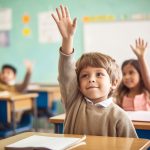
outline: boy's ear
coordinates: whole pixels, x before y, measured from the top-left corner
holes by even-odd
[[[114,90],[116,89],[119,83],[118,79],[117,81],[116,79],[112,84],[111,89]]]

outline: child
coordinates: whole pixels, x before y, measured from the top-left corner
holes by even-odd
[[[145,110],[150,110],[150,72],[148,66],[148,65],[145,59],[145,53],[147,45],[143,40],[139,38],[136,42],[135,49],[132,45],[131,47],[136,56],[137,56],[138,60],[134,59],[130,59],[123,62],[122,67],[123,79],[118,89],[117,94],[117,100],[116,100],[119,106],[121,106],[124,110],[129,111],[133,111],[142,110],[147,111]]]
[[[26,74],[24,80],[21,84],[17,84],[15,83],[17,71],[15,67],[9,64],[4,64],[2,67],[0,75],[0,93],[1,91],[3,96],[3,92],[7,92],[6,91],[14,95],[24,92],[26,91],[24,90],[26,90],[29,83],[30,78],[32,70],[32,66],[31,62],[27,61],[25,62],[26,68]],[[19,123],[23,115],[23,114],[30,113],[29,111],[24,111],[26,112],[17,112],[15,115],[16,122],[18,122]],[[11,123],[9,123],[5,125],[3,125],[0,121],[0,130],[6,130],[4,129],[11,126]]]
[[[120,77],[120,71],[114,59],[106,55],[97,52],[84,54],[82,56],[76,63],[76,68],[73,60],[73,56],[74,50],[72,46],[73,44],[73,37],[76,27],[76,18],[72,21],[70,17],[69,13],[66,7],[60,6],[61,14],[57,7],[56,10],[58,17],[56,17],[53,13],[52,16],[56,23],[62,36],[62,46],[60,49],[59,72],[59,78],[58,76],[62,98],[66,111],[66,118],[64,126],[64,133],[69,134],[81,134],[96,135],[107,136],[130,137],[137,137],[135,130],[132,123],[126,115],[126,113],[122,109],[112,102],[111,95],[113,91],[116,87],[119,81]]]
[[[2,68],[0,76],[0,91],[8,91],[12,93],[24,92],[26,90],[29,83],[30,78],[32,70],[32,64],[30,62],[26,62],[26,64],[25,64],[27,69],[26,74],[24,80],[21,84],[17,84],[15,83],[17,70],[16,69],[16,68],[11,65],[8,64],[4,64],[2,67]]]

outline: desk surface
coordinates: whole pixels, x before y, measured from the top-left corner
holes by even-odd
[[[48,92],[60,92],[60,90],[59,86],[42,86],[38,85],[34,84],[36,85],[29,85],[28,87],[28,91],[32,91],[41,92],[41,91]]]
[[[150,130],[150,122],[137,121],[133,121],[133,124],[136,129],[141,129]],[[56,124],[57,123],[63,123],[65,118],[65,114],[62,114],[49,118],[49,122],[52,123]]]
[[[118,149],[125,150],[143,150],[150,146],[150,141],[148,140],[143,139],[129,138],[113,137],[95,136],[87,136],[86,141],[86,145],[82,145],[75,148],[73,149],[76,150],[100,150],[98,149],[106,150],[110,150],[108,149],[114,150]],[[4,150],[4,148],[5,146],[32,135],[38,135],[49,136],[66,137],[81,137],[80,135],[76,135],[58,134],[43,133],[37,132],[24,132],[26,133],[19,134],[15,136],[1,140],[0,141],[0,150]]]
[[[47,105],[51,106],[53,101],[56,100],[61,100],[61,97],[60,90],[59,86],[51,86],[49,85],[43,86],[36,84],[32,84],[28,86],[28,91],[31,92],[46,93],[48,94],[48,98],[49,104]]]
[[[64,123],[65,117],[65,112],[64,114],[60,114],[49,118],[49,122],[51,123],[55,123],[53,124],[58,123]]]
[[[19,94],[21,93],[17,94],[14,94],[8,93],[8,95],[2,95],[0,96],[0,100],[6,100],[13,101],[22,99],[31,98],[35,98],[39,95],[36,93],[31,93]]]
[[[133,124],[136,129],[150,130],[150,122],[137,121],[133,121]]]
[[[36,93],[29,93],[25,94],[19,94],[17,95],[11,94],[3,96],[1,95],[0,99],[1,101],[5,101],[9,102],[7,104],[7,121],[10,122],[15,119],[13,115],[13,113],[21,111],[23,112],[23,111],[32,109],[33,108],[34,108],[36,112],[36,110],[35,101],[34,103],[35,98],[39,95]]]

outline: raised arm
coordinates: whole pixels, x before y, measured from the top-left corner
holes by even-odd
[[[52,14],[52,16],[57,25],[59,30],[62,37],[62,45],[61,49],[62,53],[60,53],[58,71],[58,78],[60,89],[62,100],[66,110],[71,107],[72,102],[77,98],[75,98],[78,92],[78,88],[76,76],[75,67],[74,55],[72,54],[73,52],[73,40],[76,27],[76,18],[72,21],[70,17],[69,11],[68,11],[67,7],[62,7],[64,6],[60,5],[60,9],[56,8],[56,15]]]
[[[29,84],[31,76],[33,65],[30,61],[26,60],[25,62],[26,72],[24,79],[22,83],[17,85],[17,89],[19,92],[23,92],[28,89],[27,88],[27,87]]]
[[[60,10],[57,8],[56,7],[57,16],[53,14],[52,15],[52,16],[55,21],[57,25],[59,30],[62,37],[62,49],[61,49],[63,53],[67,54],[71,54],[73,51],[73,37],[76,27],[76,18],[73,19],[73,21],[71,20],[69,12],[67,8],[68,7],[62,7],[64,6],[60,5]]]
[[[147,89],[150,91],[150,70],[148,66],[147,62],[145,58],[145,54],[147,46],[147,42],[146,42],[142,39],[140,38],[135,41],[135,46],[134,48],[131,44],[130,46],[133,51],[137,57],[139,62],[142,75],[142,78]]]

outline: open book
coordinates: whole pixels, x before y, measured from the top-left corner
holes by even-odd
[[[36,150],[34,149],[39,150],[60,150],[71,149],[71,147],[79,146],[80,145],[85,144],[85,142],[83,142],[86,138],[86,136],[84,136],[81,138],[64,137],[52,137],[44,136],[35,135],[31,136],[27,138],[21,140],[12,144],[6,146],[5,149],[6,150]]]

